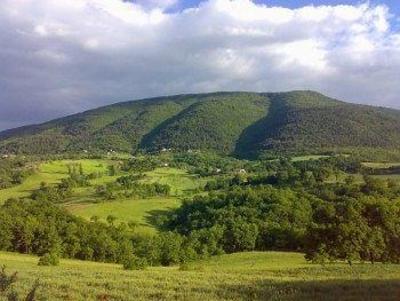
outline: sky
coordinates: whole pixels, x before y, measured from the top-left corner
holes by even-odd
[[[357,5],[361,3],[367,3],[366,1],[342,0],[312,0],[314,1],[306,0],[255,0],[254,3],[267,5],[268,6],[279,6],[293,9],[303,7],[309,5],[319,6],[324,5]],[[398,0],[370,0],[368,3],[374,5],[385,5],[389,7],[393,13],[400,14],[400,4]],[[174,11],[179,10],[183,8],[196,7],[202,0],[187,0],[185,1],[177,1],[171,6],[171,10]]]
[[[253,0],[130,0],[0,0],[0,130],[44,121],[116,102],[163,95],[242,90],[263,92],[305,89],[318,91],[332,97],[352,102],[396,108],[400,108],[400,5],[398,0],[365,1],[331,0]]]

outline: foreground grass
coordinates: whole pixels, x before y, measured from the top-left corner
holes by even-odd
[[[38,292],[38,300],[207,300],[400,300],[400,265],[367,264],[353,265],[338,264],[323,266],[310,264],[305,261],[302,254],[271,252],[259,253],[255,252],[220,256],[207,261],[203,261],[187,265],[184,267],[152,268],[142,271],[125,271],[118,265],[66,260],[61,260],[60,267],[38,267],[36,257],[6,253],[0,253],[0,264],[5,264],[9,271],[18,270],[19,280],[15,287],[20,292],[27,292],[37,277],[42,284]]]

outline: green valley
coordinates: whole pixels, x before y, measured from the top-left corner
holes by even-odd
[[[291,300],[337,300],[338,296],[345,300],[396,300],[400,293],[400,160],[399,111],[348,104],[307,90],[283,93],[256,93],[234,92],[172,96],[121,103],[37,125],[0,132],[0,266],[5,266],[0,272],[0,300]]]

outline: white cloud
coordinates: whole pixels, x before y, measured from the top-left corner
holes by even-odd
[[[136,0],[132,1],[130,1],[137,4],[143,7],[143,8],[152,9],[156,8],[165,9],[176,6],[178,4],[179,0]]]
[[[166,94],[228,90],[274,91],[296,89],[314,89],[342,99],[379,105],[400,107],[400,84],[400,34],[390,27],[390,13],[386,7],[363,4],[355,6],[311,6],[295,9],[258,5],[248,0],[207,0],[194,8],[168,14],[167,9],[177,4],[175,0],[128,1],[118,0],[1,0],[0,5],[0,67],[0,127],[39,121],[116,101]]]

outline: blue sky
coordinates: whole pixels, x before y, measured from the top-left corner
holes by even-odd
[[[356,5],[360,3],[364,3],[368,1],[341,0],[285,0],[256,0],[253,2],[261,4],[265,4],[269,6],[280,6],[290,8],[297,8],[302,7],[308,5],[340,5],[344,4],[351,5]],[[400,18],[400,0],[369,0],[368,2],[372,5],[384,4],[390,8],[390,12]],[[178,8],[196,7],[202,0],[181,0]],[[394,26],[399,27],[398,21],[393,18],[392,22]]]
[[[320,5],[357,5],[361,3],[368,3],[373,6],[374,5],[384,5],[388,7],[393,17],[389,20],[391,24],[392,30],[400,30],[400,0],[363,0],[359,1],[349,0],[286,0],[254,0],[252,1],[258,4],[264,4],[268,6],[277,6],[294,9],[303,7],[309,5],[319,6]],[[166,10],[169,12],[176,12],[183,9],[188,8],[196,7],[205,0],[177,0],[178,4]]]
[[[342,4],[355,5],[361,2],[365,2],[366,1],[343,0],[311,0],[313,1],[307,0],[256,0],[255,3],[265,4],[269,6],[279,6],[291,8],[295,8],[304,6],[312,4],[315,5],[338,5]],[[400,11],[400,5],[399,0],[370,0],[369,3],[374,4],[384,4],[390,7],[393,12],[398,14]],[[180,3],[184,7],[195,7],[202,1],[198,0],[184,0]]]

